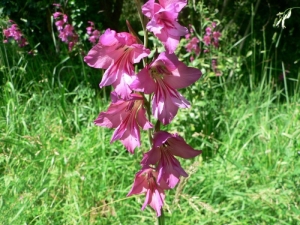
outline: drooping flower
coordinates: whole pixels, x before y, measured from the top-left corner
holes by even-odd
[[[201,72],[199,69],[188,67],[183,63],[179,61],[175,54],[170,54],[163,52],[151,63],[139,72],[130,86],[133,90],[144,92],[146,94],[154,93],[152,103],[152,113],[154,117],[160,120],[164,125],[169,124],[177,113],[179,107],[182,108],[186,108],[191,107],[189,103],[176,89],[187,87],[196,81],[201,77]]]
[[[152,124],[148,121],[145,114],[147,112],[143,106],[143,97],[139,94],[130,94],[129,99],[125,100],[118,98],[117,94],[114,91],[111,96],[112,100],[111,104],[106,112],[101,112],[97,119],[95,121],[95,125],[111,128],[116,128],[111,139],[111,143],[119,139],[122,143],[130,153],[133,153],[135,148],[140,145],[140,128],[146,130],[152,128]]]
[[[150,205],[156,212],[158,218],[161,214],[161,209],[164,204],[165,195],[163,191],[170,188],[162,181],[160,185],[157,184],[157,172],[153,169],[149,167],[146,167],[142,169],[136,174],[133,186],[127,196],[130,196],[135,194],[139,194],[146,193],[146,198],[141,210],[144,210],[147,205]]]
[[[180,25],[177,21],[178,15],[182,8],[187,4],[187,0],[159,0],[159,3],[156,3],[155,0],[150,0],[142,6],[142,11],[144,15],[150,19],[146,27],[149,31],[153,32],[156,37],[162,42],[167,50],[170,54],[174,52],[177,47],[179,43],[180,37],[185,35],[188,33],[188,29]]]
[[[93,47],[89,52],[87,56],[85,56],[84,60],[88,65],[92,67],[97,68],[107,69],[104,74],[102,80],[100,84],[100,89],[104,86],[112,85],[115,89],[116,93],[120,95],[123,98],[127,98],[131,91],[128,85],[132,82],[132,76],[135,75],[133,64],[138,62],[149,54],[150,50],[145,48],[143,45],[137,43],[137,41],[135,37],[129,33],[123,32],[117,33],[113,30],[107,29],[104,34],[101,35],[98,44]]]
[[[179,181],[181,176],[187,177],[188,175],[181,166],[180,163],[174,156],[177,156],[186,159],[192,158],[202,153],[202,150],[195,150],[184,141],[184,139],[177,134],[171,134],[164,131],[160,131],[154,134],[153,144],[152,148],[149,152],[145,153],[141,163],[144,166],[157,165],[158,176],[157,178],[157,182],[159,185],[161,181],[165,182],[170,188],[174,188]]]

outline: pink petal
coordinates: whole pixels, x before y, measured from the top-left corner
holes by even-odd
[[[202,74],[200,70],[195,68],[189,67],[187,67],[184,63],[180,62],[178,62],[178,67],[177,69],[172,71],[173,76],[165,76],[165,82],[175,89],[177,89],[184,88],[189,86],[195,82],[200,78]]]
[[[130,83],[132,83],[133,77],[130,76],[125,73],[121,75],[116,77],[117,78],[112,85],[115,89],[115,92],[119,94],[121,98],[126,99],[128,99],[132,91],[130,87],[129,86]],[[105,86],[107,85],[102,85]]]
[[[151,76],[148,70],[148,67],[144,68],[143,68],[137,75],[133,81],[130,85],[130,88],[136,91],[144,92],[146,94],[150,94],[154,92],[156,88],[156,84],[152,77]]]
[[[180,63],[180,62],[175,54],[170,54],[166,52],[162,52],[162,54],[161,52],[155,61],[157,62],[161,60],[166,68],[167,68],[167,70],[171,72],[171,71],[176,70],[178,66]]]
[[[98,126],[101,126],[110,128],[114,128],[118,127],[120,123],[128,113],[125,110],[128,104],[128,103],[123,101],[119,101],[119,102],[112,104],[111,104],[106,112],[101,112],[98,117],[95,121],[94,123]]]
[[[149,0],[149,1],[145,3],[142,7],[142,12],[146,17],[150,18],[152,17],[154,12],[154,8],[155,0]]]
[[[184,141],[184,139],[176,134],[173,136],[175,136],[174,138],[170,138],[167,140],[170,146],[169,148],[173,155],[179,156],[179,157],[187,159],[195,157],[202,153],[202,151],[200,150],[196,150],[194,149]]]
[[[170,149],[165,150],[161,150],[162,152],[161,156],[162,156],[157,167],[159,171],[157,181],[159,184],[162,178],[166,183],[167,183],[170,188],[174,188],[176,186],[180,179],[178,178],[181,176],[187,177],[188,175],[183,169],[180,164],[180,163],[171,153]]]
[[[146,115],[146,110],[144,108],[140,108],[142,109],[138,110],[137,115],[137,121],[139,125],[143,130],[147,130],[153,127],[153,125],[147,120]]]
[[[150,50],[145,48],[143,45],[139,44],[132,44],[131,47],[134,48],[131,52],[130,54],[131,54],[130,56],[132,63],[139,63],[141,59],[146,57],[150,54]]]
[[[142,209],[143,211],[147,204],[149,204],[156,212],[157,217],[161,216],[161,209],[164,203],[165,194],[161,188],[157,188],[152,191],[150,190],[148,190],[146,195],[146,199],[143,205]]]
[[[178,92],[174,89],[168,86],[162,82],[159,83],[162,83],[158,85],[155,93],[153,97],[152,108],[152,114],[153,114],[155,118],[159,119],[164,125],[169,124],[173,119],[177,113],[179,107],[182,108],[189,108],[190,106],[189,102]]]
[[[134,183],[131,189],[127,195],[127,197],[132,195],[137,194],[145,193],[147,190],[148,186],[148,182],[145,176],[143,176],[144,173],[150,170],[149,168],[147,168],[140,170],[137,174],[136,172]]]
[[[159,148],[153,147],[150,151],[146,152],[143,156],[143,158],[141,162],[141,165],[144,166],[154,165],[160,160],[161,156],[161,152]]]
[[[99,43],[93,47],[84,58],[84,60],[90,67],[106,69],[109,68],[109,67],[113,61],[113,58],[108,55],[107,52],[107,47],[103,46]]]
[[[154,135],[153,142],[153,146],[158,147],[162,145],[171,137],[173,137],[173,135],[165,131],[158,131],[160,132],[156,132]]]
[[[187,4],[187,0],[159,0],[159,3],[165,8],[169,8],[170,6],[175,8],[176,10],[174,11],[179,12],[180,12],[184,6],[185,7]]]
[[[112,46],[117,44],[118,43],[118,39],[116,37],[116,32],[113,30],[107,29],[104,34],[100,36],[99,42],[104,46]]]

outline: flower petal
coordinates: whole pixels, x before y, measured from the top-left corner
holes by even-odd
[[[172,154],[180,157],[183,158],[187,159],[195,157],[200,154],[202,153],[202,151],[193,149],[190,145],[187,144],[183,138],[176,134],[175,134],[173,138],[170,138],[167,140],[169,145],[169,149]]]

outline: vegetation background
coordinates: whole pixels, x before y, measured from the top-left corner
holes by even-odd
[[[214,0],[208,1],[190,0],[180,17],[181,24],[194,27],[194,35],[200,39],[201,55],[196,55],[186,51],[187,40],[183,37],[177,52],[180,59],[190,66],[198,67],[203,73],[203,77],[192,87],[181,91],[192,104],[192,109],[180,110],[176,120],[166,128],[181,134],[190,145],[203,151],[202,156],[182,163],[190,175],[187,179],[183,179],[176,189],[168,192],[166,199],[166,224],[300,224],[300,104],[299,35],[300,3],[296,0],[275,1],[267,0]],[[103,71],[92,69],[83,63],[83,55],[91,48],[86,32],[87,21],[94,21],[99,30],[110,28],[120,31],[127,31],[125,20],[128,19],[136,32],[141,30],[134,1],[113,0],[109,1],[42,1],[0,0],[0,26],[5,30],[8,18],[14,20],[28,39],[29,45],[21,49],[14,43],[0,44],[0,224],[155,224],[156,218],[150,208],[140,211],[145,196],[125,197],[130,189],[143,152],[149,149],[147,142],[133,155],[129,154],[119,142],[109,143],[113,131],[94,126],[93,121],[100,111],[105,111],[109,103],[110,87],[100,90],[98,86]],[[51,16],[54,11],[53,3],[61,3],[65,12],[69,15],[81,41],[74,51],[68,53],[67,46],[59,41]],[[210,48],[207,55],[202,50],[207,48],[202,39],[206,28],[216,21],[218,30],[222,34],[219,48]],[[285,29],[274,26],[279,18],[277,14],[295,6],[290,18],[285,20]],[[217,69],[222,75],[217,76],[211,60],[218,60]],[[151,38],[150,46],[160,49],[160,44]],[[28,50],[35,50],[35,55],[28,55]]]

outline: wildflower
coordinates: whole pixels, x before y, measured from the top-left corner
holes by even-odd
[[[199,55],[201,50],[200,49],[199,44],[197,44],[201,41],[196,37],[193,37],[193,38],[189,40],[189,39],[188,37],[189,42],[187,43],[185,47],[187,52],[194,52],[196,55],[197,56]],[[190,61],[193,61],[194,59],[194,58],[192,55],[190,58]]]
[[[56,19],[63,14],[60,12],[56,12],[53,14],[53,18]]]
[[[53,17],[56,21],[55,24],[59,33],[59,38],[60,38],[62,42],[64,42],[68,44],[68,50],[71,51],[72,51],[73,48],[78,41],[78,35],[75,33],[74,28],[71,24],[68,24],[68,17],[66,14],[59,12],[55,12],[54,14],[53,12]],[[58,4],[52,4],[55,6],[59,8],[62,7]]]
[[[204,30],[206,31],[206,35],[209,36],[211,35],[211,29],[212,31],[211,27],[208,27]]]
[[[214,41],[213,44],[217,49],[219,46],[219,37],[221,37],[221,33],[219,31],[214,31],[213,34]]]
[[[196,81],[201,77],[201,71],[195,68],[188,67],[183,63],[179,61],[175,54],[169,54],[163,51],[156,59],[139,72],[130,86],[134,90],[143,92],[146,94],[154,93],[152,103],[152,114],[164,124],[164,125],[169,124],[177,113],[179,107],[182,108],[186,108],[191,107],[189,103],[176,89],[187,87]]]
[[[208,46],[212,44],[215,48],[218,48],[219,46],[219,38],[221,37],[221,33],[218,31],[214,31],[214,30],[216,26],[216,22],[212,22],[211,27],[210,26],[206,27],[205,32],[205,34],[203,38],[203,41],[206,46]]]
[[[146,193],[146,198],[141,210],[144,210],[147,205],[150,205],[156,212],[158,218],[161,214],[161,209],[164,204],[165,195],[164,190],[169,188],[162,180],[161,185],[157,184],[157,172],[153,169],[149,167],[146,167],[139,171],[135,176],[135,178],[133,186],[127,196],[130,196],[136,194]]]
[[[135,148],[140,145],[140,127],[145,130],[152,128],[152,124],[148,121],[145,115],[146,112],[143,106],[143,97],[139,94],[131,94],[128,100],[119,99],[116,93],[114,91],[111,95],[112,100],[111,104],[106,112],[101,112],[97,119],[95,121],[95,125],[111,128],[116,128],[111,139],[111,143],[119,139],[122,143],[130,153],[133,153]]]
[[[206,35],[203,37],[203,41],[206,46],[209,46],[211,43],[211,37],[207,35]]]
[[[149,31],[153,32],[156,37],[162,42],[167,50],[170,54],[174,52],[177,47],[179,43],[180,37],[185,35],[188,33],[188,29],[180,25],[177,21],[178,15],[182,8],[187,4],[187,0],[159,0],[159,3],[155,3],[155,0],[150,0],[142,6],[142,11],[144,15],[150,19],[146,27]]]
[[[95,25],[94,22],[90,21],[87,22],[91,25],[90,26],[86,28],[87,32],[87,33],[89,36],[89,40],[92,44],[96,44],[98,42],[100,35],[100,31],[99,31],[95,29]]]
[[[6,29],[3,30],[4,38],[4,43],[8,43],[9,39],[14,39],[17,43],[20,46],[18,47],[23,47],[28,44],[27,40],[23,37],[23,35],[19,29],[17,25],[17,24],[14,23],[14,21],[10,20],[11,26]]]
[[[97,68],[107,69],[104,74],[102,80],[100,84],[100,89],[104,86],[112,85],[115,89],[116,93],[125,99],[132,92],[128,85],[132,82],[132,76],[135,75],[133,64],[138,62],[149,54],[150,50],[145,48],[143,45],[137,43],[137,41],[135,37],[129,33],[123,32],[117,33],[113,30],[107,29],[104,34],[101,35],[99,41],[89,52],[87,56],[85,56],[84,60],[88,65],[92,67]]]
[[[187,177],[188,175],[181,166],[180,163],[174,156],[177,156],[186,159],[192,158],[202,153],[202,150],[195,150],[184,141],[184,139],[177,134],[171,134],[164,131],[160,131],[154,134],[153,143],[152,149],[149,152],[145,153],[141,163],[144,166],[157,165],[158,176],[157,178],[157,182],[159,185],[161,181],[165,182],[170,188],[174,188],[179,181],[181,176]]]

